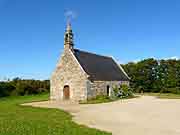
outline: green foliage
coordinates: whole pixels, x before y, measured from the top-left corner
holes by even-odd
[[[115,98],[118,96],[120,90],[121,89],[117,87],[119,86],[115,86],[113,89],[112,95],[114,99]]]
[[[91,104],[104,103],[115,101],[116,100],[114,100],[108,96],[102,95],[98,95],[96,98],[90,99],[86,101],[80,101],[80,104]]]
[[[171,59],[167,60],[156,60],[152,58],[144,60],[136,63],[129,63],[125,65],[122,65],[126,72],[129,76],[131,79],[131,84],[130,82],[131,87],[135,89],[135,92],[142,92],[140,91],[149,92],[168,92],[177,93],[179,92],[180,82],[180,60],[175,60]]]
[[[47,94],[39,94],[41,95],[27,96],[11,97],[1,98],[0,101],[0,109],[1,107],[0,116],[0,135],[112,135],[109,133],[103,132],[95,129],[87,128],[86,126],[80,125],[77,124],[72,121],[72,116],[65,112],[58,109],[36,108],[22,106],[18,105],[26,102],[38,101],[43,100],[48,100],[49,95]]]
[[[114,92],[113,96],[114,94],[113,98],[127,98],[131,97],[129,98],[133,97],[133,90],[127,85],[123,84],[119,87],[116,86],[113,90],[113,94]]]
[[[133,96],[133,90],[127,85],[121,85],[120,88],[122,90],[124,98],[125,97],[129,97]]]
[[[21,96],[26,95],[37,94],[45,92],[49,92],[50,87],[50,83],[49,80],[39,81],[41,80],[23,80],[19,78],[16,78],[11,81],[5,82],[0,82],[0,97],[10,96],[14,96],[21,95]]]
[[[180,88],[179,87],[176,87],[172,88],[165,88],[160,91],[160,93],[167,93],[180,94]]]
[[[0,83],[0,97],[9,96],[10,94],[15,88],[11,83],[1,82]]]
[[[169,99],[180,99],[180,94],[166,93],[144,93],[144,95],[153,96],[158,97],[156,98]]]

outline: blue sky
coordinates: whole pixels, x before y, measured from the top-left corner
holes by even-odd
[[[0,79],[18,77],[40,79],[48,79],[54,69],[58,59],[63,49],[63,40],[66,22],[65,16],[64,15],[66,11],[72,11],[76,14],[76,18],[72,22],[73,31],[75,35],[75,47],[92,52],[115,57],[120,63],[125,63],[151,57],[160,59],[163,58],[180,57],[180,0],[0,0]]]

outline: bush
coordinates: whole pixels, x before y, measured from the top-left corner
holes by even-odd
[[[113,93],[115,99],[115,97],[125,98],[132,97],[133,97],[133,90],[127,85],[124,84],[119,87],[121,88],[115,87],[113,90],[114,95]]]
[[[39,81],[41,80],[21,80],[20,78],[16,78],[11,81],[7,82],[0,82],[0,97],[11,96],[18,96],[18,95],[22,96],[27,95],[38,94],[46,92],[49,92],[50,87],[50,83],[49,80]]]
[[[176,87],[174,88],[165,88],[161,90],[161,93],[167,93],[180,94],[180,87]]]
[[[7,82],[0,82],[0,97],[2,97],[9,96],[11,93],[15,88],[11,83]]]
[[[94,98],[90,99],[89,99],[86,101],[79,101],[80,104],[91,104],[104,103],[113,101],[115,100],[113,100],[108,96],[103,95],[99,95]]]
[[[123,96],[125,97],[129,97],[133,96],[133,90],[127,85],[121,85],[120,89],[123,91]]]

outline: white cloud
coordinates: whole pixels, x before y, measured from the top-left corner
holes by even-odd
[[[175,56],[171,56],[173,57],[165,58],[166,61],[168,59],[172,59],[179,60],[179,57]]]
[[[0,75],[0,82],[8,81],[8,78],[4,77],[1,77]]]
[[[77,13],[74,11],[70,10],[66,10],[64,14],[67,20],[71,20],[77,18]]]
[[[173,57],[161,58],[149,57],[150,58],[156,59],[159,60],[163,59],[166,60],[170,60],[168,59],[175,60],[180,60],[180,58],[176,56],[171,56]],[[131,62],[137,63],[143,60],[143,59],[136,59]],[[144,58],[144,59],[148,59],[149,58]]]
[[[137,63],[141,61],[143,59],[136,59],[131,62],[136,63]]]

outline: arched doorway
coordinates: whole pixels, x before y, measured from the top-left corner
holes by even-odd
[[[65,85],[63,91],[63,99],[68,100],[70,97],[70,89],[68,85]]]

